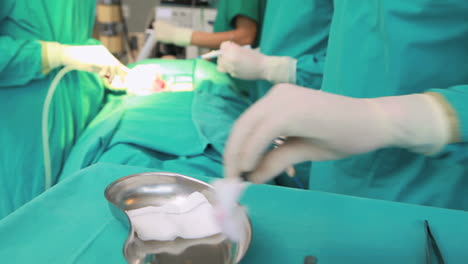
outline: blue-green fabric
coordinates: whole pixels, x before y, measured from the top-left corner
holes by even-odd
[[[99,162],[168,169],[177,169],[178,162],[194,161],[204,168],[204,175],[215,177],[222,177],[222,155],[227,137],[231,126],[238,117],[248,106],[250,102],[239,95],[231,79],[225,74],[217,72],[215,64],[202,60],[147,60],[141,64],[159,64],[164,75],[171,76],[191,76],[195,88],[193,92],[170,92],[158,93],[147,96],[118,96],[110,97],[104,108],[96,118],[89,126],[75,146],[67,161],[61,177],[61,181],[79,170]]]
[[[0,219],[44,191],[44,173],[41,134],[42,109],[45,97],[52,80],[57,72],[57,69],[45,76],[41,73],[41,47],[37,40],[54,41],[71,44],[83,44],[88,43],[94,21],[95,0],[48,1],[2,0],[0,6],[0,118],[2,125],[0,133]],[[101,105],[104,90],[99,78],[87,73],[69,72],[60,83],[53,98],[49,114],[49,127],[52,164],[52,181],[54,184],[73,145],[90,120],[95,116]]]
[[[220,178],[223,171],[222,163],[216,160],[211,158],[207,155],[202,154],[191,156],[176,156],[140,147],[135,147],[134,145],[121,143],[111,147],[99,158],[99,162],[133,166],[144,166],[148,168],[153,168],[162,171],[166,171],[175,173],[186,174],[198,173],[198,174],[214,178]]]
[[[265,8],[266,4],[266,0],[220,0],[217,5],[217,14],[214,25],[213,32],[223,32],[233,30],[236,28],[236,17],[241,15],[247,17],[251,19],[257,23],[257,36],[253,47],[257,47],[260,42],[261,33],[262,31]]]
[[[303,263],[306,255],[317,256],[319,263],[331,264],[354,263],[363,264],[426,263],[425,254],[426,240],[423,224],[423,220],[428,220],[446,263],[464,263],[468,256],[465,246],[468,242],[468,213],[459,211],[419,206],[338,195],[320,192],[307,191],[264,185],[252,185],[247,190],[241,202],[246,207],[253,226],[253,240],[246,256],[240,264],[275,263]],[[13,259],[16,264],[37,263],[84,263],[88,264],[101,263],[125,264],[122,254],[122,248],[128,232],[111,214],[103,194],[107,185],[117,179],[131,174],[158,170],[154,169],[104,164],[97,164],[82,171],[61,182],[49,191],[24,206],[0,222],[0,237],[5,238],[0,240],[0,259],[4,260]],[[192,166],[191,176],[208,182],[213,179],[197,173],[197,166]]]
[[[291,1],[277,0],[268,0],[265,15],[260,45],[260,51],[264,54],[271,56],[287,56],[297,59],[296,72],[296,84],[302,86],[316,89],[320,89],[322,81],[328,38],[333,10],[333,0],[295,0]],[[259,99],[271,88],[273,84],[267,81],[258,81],[256,89],[251,91],[255,100]]]
[[[405,1],[383,0],[341,0],[334,3],[335,12],[331,29],[324,76],[323,91],[354,97],[367,98],[425,92],[432,89],[444,95],[456,110],[461,126],[462,139],[467,140],[467,124],[466,103],[468,96],[468,72],[466,68],[468,57],[468,24],[466,19],[468,12],[468,2],[464,0],[436,1],[430,0]],[[310,189],[351,195],[457,209],[468,210],[468,198],[465,188],[468,184],[468,164],[465,159],[457,160],[448,152],[432,157],[415,154],[402,149],[390,148],[338,161],[314,163],[311,170]],[[453,145],[446,148],[454,151],[464,147]],[[462,152],[467,153],[466,147]]]

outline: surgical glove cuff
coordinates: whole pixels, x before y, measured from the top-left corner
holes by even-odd
[[[444,146],[450,142],[451,129],[450,122],[442,105],[435,99],[431,96],[426,94],[415,94],[402,96],[384,97],[373,99],[365,99],[373,102],[379,114],[380,124],[386,129],[382,132],[387,135],[387,145],[406,148],[414,152],[429,155],[435,154],[441,150]]]
[[[297,60],[293,58],[289,57],[266,56],[263,66],[264,68],[264,74],[263,78],[275,84],[283,83],[287,83],[296,84],[296,70]]]
[[[42,50],[41,54],[42,56],[42,72],[45,74],[49,73],[52,69],[54,69],[63,65],[63,45],[57,42],[48,42],[40,41],[41,46]]]
[[[157,41],[164,43],[170,44],[174,44],[180,46],[186,46],[190,45],[193,31],[188,28],[179,27],[165,21],[158,20],[153,23],[154,32],[154,36]]]
[[[424,94],[426,94],[430,96],[441,106],[444,111],[445,115],[448,120],[449,124],[450,136],[449,142],[450,144],[455,143],[459,143],[463,140],[461,140],[460,127],[460,123],[456,112],[449,102],[446,100],[444,96],[439,93],[433,92],[428,92]]]
[[[191,44],[191,41],[193,30],[192,30],[188,28],[176,28],[175,32],[173,36],[173,43],[178,46],[187,46]]]

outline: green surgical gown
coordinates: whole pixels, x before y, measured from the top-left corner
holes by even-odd
[[[0,132],[0,219],[44,191],[44,173],[41,134],[42,107],[48,88],[57,71],[45,75],[41,74],[41,47],[37,40],[54,41],[70,44],[87,44],[94,21],[95,0],[41,1],[13,0],[1,0],[0,6],[0,118],[2,125]],[[71,72],[65,76],[58,86],[49,111],[49,126],[53,181],[55,183],[65,160],[74,143],[89,122],[99,110],[103,96],[103,88],[100,81],[96,76],[86,73]]]
[[[446,1],[432,0],[399,1],[391,0],[341,0],[334,3],[335,12],[331,29],[322,89],[328,92],[354,97],[367,98],[434,91],[443,95],[456,111],[460,125],[460,133],[463,141],[468,141],[468,72],[467,68],[468,56],[468,0],[450,0]],[[464,144],[448,145],[440,154],[429,157],[409,152],[405,149],[389,148],[337,161],[317,162],[312,166],[310,180],[310,189],[372,198],[390,200],[463,210],[468,210],[468,197],[466,190],[468,183],[468,147]]]
[[[295,0],[290,1],[278,0],[269,0],[266,6],[264,25],[262,31],[260,46],[260,50],[263,54],[271,56],[287,56],[297,59],[296,72],[296,84],[307,87],[318,89],[321,87],[323,70],[331,20],[333,13],[333,0]],[[258,81],[256,89],[251,91],[253,99],[257,100],[261,97],[271,88],[273,84],[267,81]]]

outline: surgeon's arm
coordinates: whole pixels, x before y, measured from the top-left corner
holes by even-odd
[[[305,55],[297,59],[287,56],[269,56],[264,54],[257,50],[247,49],[240,46],[232,42],[224,42],[221,46],[221,55],[218,59],[218,71],[225,72],[236,78],[247,80],[265,80],[275,84],[284,83],[297,84],[306,87],[319,89],[321,85],[324,60],[325,56],[311,55]]]
[[[308,160],[317,161],[336,160],[388,147],[404,148],[419,154],[446,158],[450,158],[455,162],[467,163],[468,159],[468,113],[466,103],[468,99],[468,85],[455,86],[444,89],[431,89],[425,93],[373,98],[354,98],[305,88],[289,84],[281,84],[273,88],[269,93],[250,108],[236,121],[226,146],[224,157],[227,177],[238,177],[244,172],[249,172],[250,180],[261,183],[270,179],[292,164]],[[272,140],[283,135],[289,135],[284,144],[279,148],[266,152]]]
[[[32,80],[40,78],[44,76],[42,72],[42,64],[41,45],[38,41],[22,40],[17,40],[7,36],[0,36],[0,87],[7,87],[24,85]]]
[[[214,49],[218,49],[223,41],[233,41],[241,45],[253,45],[256,39],[257,30],[258,27],[256,22],[250,18],[239,14],[235,19],[235,29],[222,32],[208,32],[194,31],[188,28],[178,27],[164,21],[157,21],[153,24],[155,39],[163,43],[174,44],[180,46],[184,46],[193,45],[206,48]]]
[[[192,33],[191,40],[191,44],[202,47],[213,49],[219,49],[222,42],[227,41],[232,41],[242,46],[245,45],[253,45],[256,39],[257,30],[257,23],[253,20],[245,16],[240,15],[235,18],[236,29],[224,32],[202,32],[196,31]]]

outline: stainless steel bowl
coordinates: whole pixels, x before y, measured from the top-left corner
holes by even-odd
[[[234,244],[221,233],[207,238],[190,240],[179,238],[173,241],[143,241],[139,239],[125,211],[150,206],[159,206],[177,199],[184,198],[197,191],[205,195],[208,201],[213,204],[215,196],[213,187],[201,181],[182,175],[163,172],[152,172],[132,175],[116,180],[105,189],[105,196],[109,203],[110,210],[117,219],[129,229],[129,234],[123,249],[125,258],[129,264],[141,264],[145,263],[158,264],[164,264],[168,263],[175,264],[201,264],[212,263],[227,264],[238,263],[245,255],[250,245],[252,233],[250,221],[247,214],[243,215],[245,230],[244,240]]]

